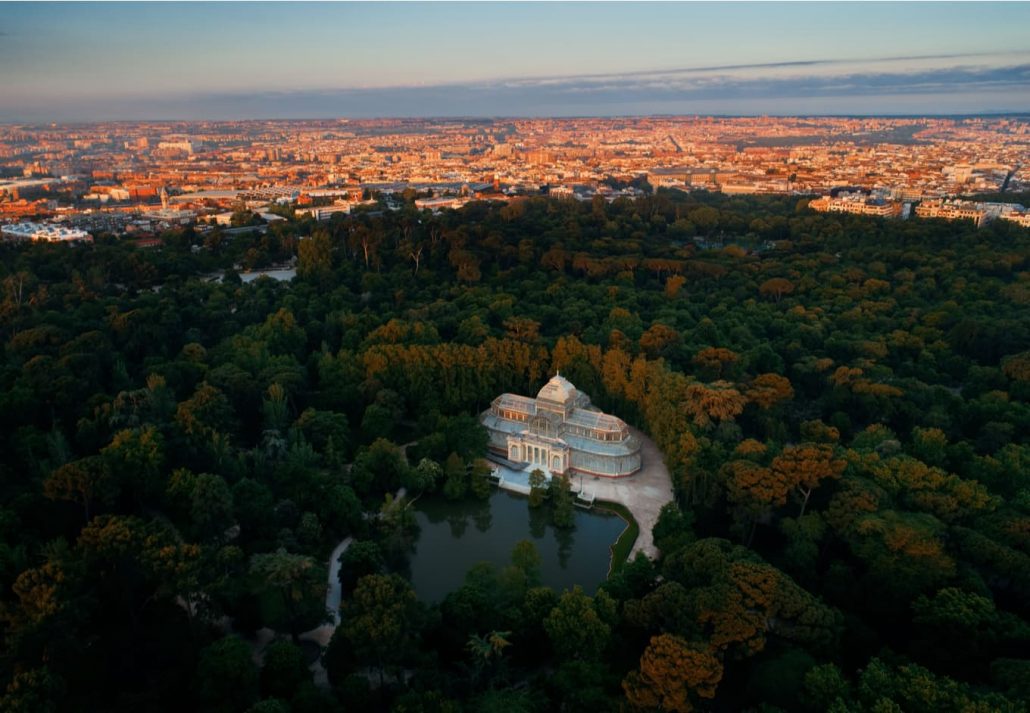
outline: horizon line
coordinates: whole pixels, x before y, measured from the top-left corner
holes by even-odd
[[[728,113],[714,112],[692,113],[592,114],[572,115],[514,115],[462,114],[429,116],[407,115],[382,115],[374,117],[360,117],[341,115],[313,116],[301,118],[269,117],[203,118],[185,118],[156,117],[141,119],[73,120],[26,120],[22,121],[0,120],[0,126],[58,126],[122,124],[169,123],[198,123],[275,122],[297,123],[319,121],[342,121],[365,122],[388,121],[441,121],[486,120],[497,121],[520,120],[602,120],[659,118],[663,119],[718,118],[776,118],[837,119],[841,118],[884,119],[984,118],[993,117],[1030,117],[1030,110],[986,110],[973,112],[895,113],[887,112],[859,113],[787,113],[773,112],[751,113]]]

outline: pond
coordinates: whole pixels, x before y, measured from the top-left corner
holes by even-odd
[[[578,584],[590,595],[606,579],[610,562],[610,546],[616,541],[627,524],[618,516],[605,512],[575,510],[575,529],[568,531],[557,530],[550,523],[548,508],[530,508],[527,498],[497,489],[484,501],[465,500],[454,503],[437,497],[416,502],[416,518],[421,529],[410,562],[410,579],[419,598],[427,602],[440,602],[449,593],[460,587],[468,570],[477,563],[490,562],[498,571],[510,564],[512,550],[520,540],[529,540],[535,544],[541,556],[542,583],[560,592]]]
[[[279,269],[275,269],[259,270],[251,272],[242,272],[238,274],[243,283],[250,283],[261,277],[266,277],[278,281],[288,281],[293,279],[296,275],[296,270],[293,268],[283,268]]]

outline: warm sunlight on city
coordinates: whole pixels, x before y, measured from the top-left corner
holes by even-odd
[[[0,7],[0,411],[0,713],[335,713],[631,713],[649,711],[736,713],[1030,713],[1030,2],[4,2]]]

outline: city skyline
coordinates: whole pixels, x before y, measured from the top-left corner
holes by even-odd
[[[1,83],[0,122],[184,119],[476,116],[610,116],[655,114],[886,115],[1030,112],[1030,44],[1021,30],[1030,24],[1030,5],[941,3],[828,4],[824,3],[643,4],[593,3],[287,4],[8,4],[0,24],[0,59],[9,70]]]

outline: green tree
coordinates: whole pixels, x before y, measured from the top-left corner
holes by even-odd
[[[515,605],[521,602],[526,592],[531,588],[539,585],[541,580],[541,556],[535,544],[527,539],[517,542],[511,554],[511,565],[505,568],[501,573],[500,581],[504,597]]]
[[[288,700],[295,694],[302,683],[312,679],[302,650],[294,643],[282,640],[273,642],[266,647],[263,653],[263,660],[260,676],[260,688],[263,696]]]
[[[491,469],[488,462],[480,458],[473,462],[469,475],[469,490],[477,499],[488,499],[492,491],[489,477],[491,473]]]
[[[196,476],[191,495],[191,505],[190,512],[192,523],[198,533],[205,537],[210,537],[223,532],[233,524],[233,500],[232,493],[224,479],[219,476],[205,473]]]
[[[443,470],[439,463],[427,457],[423,457],[412,471],[408,487],[417,492],[434,492],[443,478]]]
[[[457,454],[452,452],[448,457],[444,464],[444,474],[445,480],[443,490],[444,495],[451,500],[459,499],[465,496],[469,487],[468,482],[469,479],[467,466]]]
[[[203,709],[214,712],[237,713],[245,710],[258,698],[258,671],[252,659],[250,647],[241,638],[230,636],[215,642],[201,651],[197,671],[196,687],[197,695]]]
[[[473,634],[466,643],[466,647],[473,661],[474,680],[479,680],[487,673],[498,665],[503,655],[505,649],[512,644],[507,638],[511,636],[511,631],[491,631],[482,636]]]
[[[412,506],[412,502],[404,497],[396,498],[391,494],[387,492],[379,512],[380,521],[385,527],[387,531],[400,535],[408,535],[417,530],[418,526]]]
[[[291,713],[291,708],[286,702],[276,698],[269,698],[258,702],[247,709],[247,713]]]
[[[385,563],[381,549],[374,541],[366,540],[355,540],[350,545],[340,556],[340,563],[339,578],[345,592],[353,589],[359,579],[366,576],[381,573]]]
[[[408,466],[399,447],[386,439],[378,438],[369,447],[359,452],[351,470],[350,477],[354,490],[360,495],[365,496],[373,494],[381,495],[394,492],[404,483],[408,481]]]
[[[602,589],[591,599],[577,585],[573,590],[563,593],[558,602],[544,620],[544,628],[557,655],[563,659],[596,659],[602,657],[611,637],[610,622],[614,619],[615,603]]]
[[[222,391],[204,381],[199,385],[191,398],[179,404],[175,414],[176,423],[194,446],[209,448],[217,436],[230,436],[235,430],[235,414],[228,399]]]
[[[574,504],[570,481],[567,476],[552,476],[549,486],[550,498],[552,505],[552,522],[558,529],[571,529],[575,526]]]
[[[923,428],[915,427],[912,433],[912,452],[915,457],[927,464],[933,466],[943,466],[946,458],[948,442],[947,437],[941,429],[935,428]]]
[[[308,408],[304,410],[292,426],[299,429],[314,449],[322,455],[327,466],[339,468],[345,455],[350,451],[351,444],[350,437],[350,428],[345,414]]]
[[[529,480],[530,490],[529,505],[532,509],[542,505],[548,493],[546,476],[541,469],[537,468],[530,473]]]
[[[423,610],[410,585],[397,575],[369,575],[359,579],[352,596],[342,604],[342,623],[334,636],[344,637],[360,660],[379,671],[382,685],[386,669],[410,660],[417,650],[420,631],[424,618]]]
[[[92,456],[58,466],[43,483],[43,493],[50,499],[76,502],[83,507],[85,519],[88,523],[96,506],[110,506],[117,497],[119,491],[117,483],[111,474],[104,459],[97,456]]]
[[[882,599],[898,602],[911,600],[916,594],[928,591],[952,577],[956,570],[956,563],[947,550],[942,539],[944,528],[940,521],[928,514],[889,511],[859,517],[849,533],[852,549],[867,564],[870,581],[877,584]]]
[[[306,625],[313,625],[325,616],[323,603],[325,591],[324,570],[317,566],[313,558],[307,556],[289,553],[281,547],[277,552],[258,554],[251,556],[250,570],[257,580],[278,595],[284,611],[282,620],[273,623],[287,628],[295,643],[299,640],[299,635]]]
[[[332,245],[328,232],[321,230],[316,230],[311,236],[298,242],[298,255],[297,272],[299,278],[323,281],[332,273]]]
[[[813,711],[830,711],[835,705],[841,707],[850,702],[850,685],[836,665],[832,664],[823,664],[812,667],[805,675],[803,699],[809,709]]]
[[[165,457],[163,436],[154,427],[148,426],[137,429],[125,429],[115,434],[110,444],[100,451],[107,469],[125,492],[131,493],[135,496],[137,503],[152,502],[163,489],[161,478],[161,472]]]
[[[512,552],[512,565],[520,570],[525,575],[528,586],[535,586],[540,583],[542,559],[538,549],[531,540],[520,540],[515,546]]]
[[[0,697],[0,710],[4,713],[57,713],[66,692],[65,682],[45,667],[18,672],[7,686],[5,694]]]

